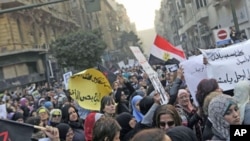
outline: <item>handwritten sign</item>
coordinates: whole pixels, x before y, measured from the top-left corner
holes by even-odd
[[[109,95],[112,91],[112,89],[109,83],[109,82],[103,74],[103,73],[95,69],[91,68],[78,73],[70,77],[69,82],[69,89],[70,95],[73,99],[77,101],[80,106],[86,109],[93,110],[100,110],[100,103],[103,96]]]
[[[194,56],[190,58],[189,59],[182,62],[180,64],[184,70],[184,74],[185,80],[191,94],[193,99],[194,99],[194,103],[197,107],[198,105],[196,98],[195,94],[196,96],[197,87],[199,83],[202,79],[207,78],[207,72],[206,67],[203,63],[203,55],[198,55],[200,56]]]
[[[2,104],[1,106],[0,104],[0,118],[6,119],[7,117],[6,104]]]
[[[72,76],[72,72],[71,71],[64,74],[63,75],[64,83],[66,91],[68,89],[68,85],[70,77]]]
[[[234,44],[228,47],[224,48],[220,48],[205,50],[201,50],[204,56],[207,58],[208,62],[207,69],[207,73],[209,78],[215,78],[218,82],[220,87],[224,90],[229,90],[233,89],[235,84],[242,80],[250,80],[250,48],[249,50],[250,44],[250,40],[247,40],[247,41],[236,44]]]
[[[149,64],[145,57],[140,50],[139,47],[137,47],[131,46],[130,48],[136,58],[141,65],[142,67],[149,77],[149,79],[150,79],[155,90],[160,93],[161,100],[161,104],[167,104],[169,100],[168,99],[167,94],[166,96],[166,92],[161,83],[158,77],[158,75],[152,68]]]

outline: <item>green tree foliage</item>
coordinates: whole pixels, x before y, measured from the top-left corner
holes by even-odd
[[[105,42],[103,41],[101,37],[101,33],[97,30],[92,30],[94,31],[80,31],[73,33],[66,35],[68,36],[61,37],[57,39],[53,42],[51,44],[51,50],[50,50],[57,60],[59,65],[63,67],[73,67],[77,70],[81,70],[89,68],[96,66],[97,62],[101,62],[101,57],[100,57],[103,53],[107,46]]]
[[[143,49],[141,48],[142,44],[142,43],[139,37],[132,31],[129,32],[123,31],[120,37],[121,41],[121,46],[124,47],[128,46],[128,43],[130,43],[134,46],[136,46],[140,48],[143,53]]]

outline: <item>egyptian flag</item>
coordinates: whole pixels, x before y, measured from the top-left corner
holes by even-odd
[[[112,72],[108,70],[108,69],[103,66],[99,64],[98,65],[98,70],[102,72],[106,77],[108,80],[111,86],[112,86],[113,82],[116,81],[117,76]]]
[[[160,65],[174,64],[178,64],[186,59],[184,51],[180,49],[173,46],[172,44],[162,37],[158,35],[156,37],[153,45],[150,52],[149,61],[148,61],[150,65],[157,65],[162,64]]]
[[[14,121],[2,119],[0,119],[0,141],[31,141],[31,137],[33,132],[34,127],[32,125],[19,123]]]

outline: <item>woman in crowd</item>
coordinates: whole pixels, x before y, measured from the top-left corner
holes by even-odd
[[[238,104],[240,112],[241,123],[247,125],[249,125],[250,123],[250,105],[249,101],[250,95],[250,84],[248,80],[243,80],[245,81],[240,81],[235,85],[234,90],[234,97]]]
[[[136,125],[136,120],[130,113],[124,112],[120,114],[116,117],[116,119],[117,121],[121,127],[120,136],[120,140],[123,141],[127,141],[130,137],[131,139],[131,137],[133,130],[131,129],[134,129]]]
[[[229,135],[230,129],[230,125],[240,125],[240,115],[238,106],[235,100],[230,96],[223,94],[217,96],[212,99],[209,105],[208,112],[208,116],[212,124],[212,131],[214,135],[213,134],[212,140],[221,140],[230,141],[230,133]]]
[[[45,138],[46,136],[44,132],[42,130],[38,129],[34,129],[33,132],[31,139],[33,141],[37,141],[41,138]],[[38,116],[36,117],[29,117],[25,122],[29,124],[39,126],[43,126],[43,123],[40,117]]]
[[[88,114],[85,119],[84,128],[85,140],[88,141],[92,141],[93,133],[93,128],[95,124],[96,121],[103,117],[104,117],[103,114],[95,112],[92,112]]]
[[[107,117],[113,117],[113,119],[116,115],[116,110],[115,101],[113,97],[111,96],[104,96],[101,101],[101,103],[100,112],[106,116]]]
[[[137,122],[139,122],[143,119],[143,115],[140,111],[139,106],[140,101],[143,97],[139,95],[137,95],[133,97],[131,103],[132,107],[132,111],[133,115],[135,118]]]
[[[174,127],[169,130],[168,130],[166,134],[170,137],[171,141],[198,141],[198,140],[195,133],[189,128],[185,126],[178,126]]]
[[[190,96],[189,92],[185,89],[180,89],[178,90],[177,99],[177,104],[175,106],[182,119],[182,124],[185,126],[189,127],[189,128],[194,130],[199,140],[202,140],[202,135],[201,128],[200,124],[202,119],[201,118],[199,114],[199,112],[197,108],[192,104],[190,100]]]
[[[120,132],[121,128],[119,124],[118,124],[116,120],[110,117],[106,117],[104,118],[100,118],[95,124],[93,130],[93,141],[120,141]]]
[[[49,125],[54,127],[61,122],[62,114],[61,110],[59,109],[52,109],[50,112],[49,121]]]
[[[74,133],[72,129],[68,124],[64,123],[60,123],[55,127],[58,128],[60,141],[73,141]]]
[[[167,104],[168,105],[163,105],[159,106],[155,112],[154,119],[153,117],[153,122],[155,126],[164,130],[165,130],[165,132],[169,130],[170,128],[174,128],[173,127],[182,125],[182,121],[180,116],[177,111],[173,105]]]
[[[208,95],[210,95],[211,92],[215,92],[222,93],[222,91],[219,86],[216,79],[204,79],[200,81],[197,87],[196,98],[198,102],[199,106],[200,113],[202,120],[201,126],[203,127],[202,131],[202,136],[203,140],[209,140],[211,139],[213,135],[212,130],[212,124],[208,118],[207,119],[208,115],[205,115],[203,110],[204,102],[204,101]]]
[[[81,141],[85,140],[84,132],[83,128],[84,124],[83,120],[79,117],[77,109],[74,106],[70,105],[65,105],[62,109],[62,115],[63,119],[62,117],[63,122],[69,124],[72,129],[73,129],[74,133],[73,141]]]
[[[16,112],[15,112],[12,117],[12,120],[15,121],[19,122],[20,123],[24,123],[24,118],[22,113]]]
[[[170,137],[165,134],[165,132],[159,129],[155,128],[151,129],[146,129],[142,130],[135,135],[131,140],[132,141],[171,141]]]

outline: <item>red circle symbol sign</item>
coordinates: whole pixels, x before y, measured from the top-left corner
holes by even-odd
[[[223,40],[227,38],[227,36],[228,36],[226,31],[224,30],[220,30],[219,32],[218,30],[217,37],[221,40]]]

